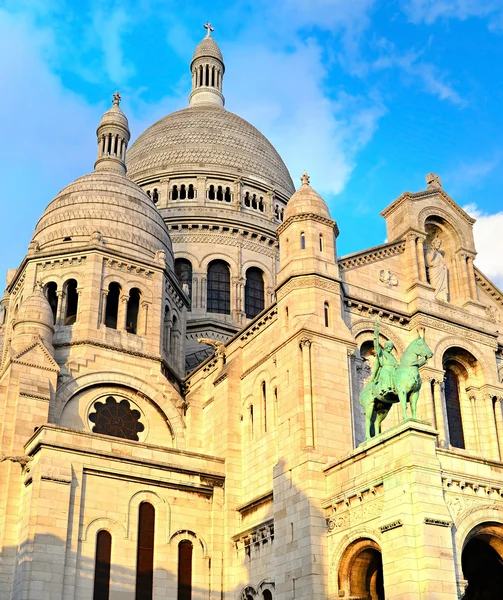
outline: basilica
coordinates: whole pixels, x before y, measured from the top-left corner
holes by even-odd
[[[279,153],[254,126],[224,108],[224,58],[208,27],[191,60],[192,88],[187,107],[155,122],[130,145],[130,131],[118,92],[97,127],[97,155],[93,171],[66,186],[44,209],[21,264],[8,272],[0,319],[0,598],[7,600],[327,600],[447,600],[501,597],[503,560],[503,293],[476,267],[472,219],[443,188],[440,176],[429,173],[423,190],[403,193],[383,209],[388,242],[347,256],[337,255],[338,225],[307,174],[296,173],[297,191]]]

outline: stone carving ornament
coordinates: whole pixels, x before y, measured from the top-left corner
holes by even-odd
[[[430,241],[430,246],[425,249],[425,260],[429,281],[435,289],[435,297],[439,300],[448,301],[448,270],[446,261],[444,256],[444,252],[440,250],[442,241],[439,237],[435,237]]]
[[[382,269],[379,274],[379,278],[381,282],[393,287],[398,285],[398,279],[394,273],[388,269]]]

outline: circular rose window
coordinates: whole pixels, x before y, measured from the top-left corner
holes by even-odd
[[[112,396],[108,396],[104,403],[100,401],[94,403],[93,410],[95,411],[89,414],[89,419],[94,425],[92,429],[93,432],[131,440],[139,441],[138,433],[144,431],[145,427],[140,421],[141,414],[137,409],[132,409],[129,401],[125,399],[119,401]]]

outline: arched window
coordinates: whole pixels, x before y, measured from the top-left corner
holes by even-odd
[[[126,328],[127,332],[135,334],[137,333],[138,321],[139,310],[140,306],[141,294],[140,290],[137,288],[131,288],[129,295],[129,299],[127,305]]]
[[[180,199],[182,200],[186,199],[186,187],[183,183],[180,188]]]
[[[71,279],[66,282],[66,304],[65,325],[70,325],[76,322],[77,317],[78,305],[78,301],[77,282],[75,279]]]
[[[465,447],[460,401],[459,386],[459,379],[457,374],[452,368],[448,367],[445,372],[445,397],[447,417],[450,442],[452,446],[464,449]]]
[[[188,540],[182,540],[178,547],[178,591],[177,600],[191,600],[192,596],[192,562],[193,544]]]
[[[263,599],[266,600],[272,600],[273,598],[271,591],[266,589],[266,590],[263,591]]]
[[[225,190],[224,200],[227,202],[231,202],[232,196],[231,197],[231,192],[229,187],[226,187]]]
[[[210,185],[208,193],[208,199],[211,200],[215,200],[215,187],[214,185]]]
[[[45,288],[45,293],[53,314],[54,323],[56,323],[58,303],[57,288],[57,284],[54,282],[49,282]]]
[[[258,206],[259,210],[259,211],[264,212],[264,206],[263,197],[260,197]]]
[[[210,263],[208,267],[207,280],[207,311],[210,312],[224,314],[230,314],[230,273],[229,268],[226,262],[219,260],[215,260]]]
[[[190,261],[186,259],[182,258],[175,259],[175,273],[183,289],[187,286],[189,299],[191,300],[192,288],[192,266]]]
[[[279,208],[277,204],[275,207],[275,216],[278,221],[280,219],[279,212]]]
[[[249,192],[246,192],[244,198],[244,203],[246,207],[250,207],[250,196]]]
[[[172,189],[171,198],[173,200],[177,200],[178,198],[178,186],[176,185],[174,185]]]
[[[146,190],[148,191],[146,192],[148,197],[151,198],[152,198],[151,192],[150,190]]]
[[[107,297],[106,301],[105,320],[105,326],[110,328],[117,329],[118,311],[120,294],[121,292],[121,287],[117,282],[113,282],[109,284]]]
[[[189,184],[188,191],[188,199],[194,199],[195,195],[194,192],[194,188],[193,184]]]
[[[329,311],[329,304],[330,303],[326,302],[324,304],[324,319],[325,327],[329,327],[329,316],[330,318]]]
[[[255,267],[251,267],[246,272],[245,297],[245,312],[247,318],[253,318],[261,312],[265,308],[264,293],[264,279],[262,271]]]
[[[264,380],[261,385],[262,404],[263,410],[263,418],[264,432],[267,432],[267,397],[266,384]]]
[[[306,247],[305,233],[303,232],[301,232],[300,237],[300,242],[301,248],[303,251]]]
[[[96,544],[95,568],[93,600],[109,600],[110,576],[111,548],[112,540],[111,534],[107,530],[102,530],[97,533]]]
[[[223,190],[222,186],[218,186],[217,190],[216,199],[220,201],[224,200],[223,199]]]
[[[163,348],[165,352],[169,352],[170,344],[170,331],[172,323],[170,317],[170,311],[168,306],[165,306],[163,323],[164,325],[163,344]]]
[[[136,589],[135,600],[152,600],[153,594],[153,569],[154,547],[155,523],[155,509],[150,503],[142,502],[139,507],[138,537],[137,556]]]
[[[324,248],[324,245],[323,234],[320,233],[319,236],[319,246],[320,252],[323,252]]]
[[[177,315],[173,315],[172,323],[172,327],[170,343],[170,353],[172,357],[176,357],[178,349],[177,347],[178,341],[178,320],[176,316]]]
[[[157,188],[154,188],[153,192],[152,199],[154,203],[157,203],[159,199],[159,195],[158,190]]]
[[[249,436],[250,440],[253,440],[254,432],[254,409],[253,405],[249,405],[249,425],[250,423],[249,430]]]
[[[257,209],[257,201],[256,194],[253,194],[252,196],[251,205],[253,209]]]

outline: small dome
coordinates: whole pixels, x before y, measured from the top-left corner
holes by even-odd
[[[165,253],[168,265],[173,266],[173,254],[171,240],[166,225],[152,201],[141,188],[122,175],[112,172],[96,171],[78,179],[62,190],[48,206],[37,224],[32,241],[36,243],[40,251],[61,252],[92,243],[103,243],[104,247],[113,250],[122,255],[128,255],[134,259],[145,259],[152,261],[160,250]]]
[[[126,116],[118,104],[113,104],[111,108],[105,112],[101,118],[100,123],[98,129],[103,126],[108,125],[113,125],[117,126],[122,127],[129,130],[128,120]]]
[[[54,320],[51,307],[46,297],[40,288],[36,288],[22,303],[16,316],[16,325],[25,322],[37,323],[53,329]]]
[[[286,207],[284,215],[284,221],[293,216],[304,214],[315,214],[326,218],[331,219],[329,210],[323,198],[310,186],[308,174],[304,173],[301,179],[302,184],[298,190],[291,197]]]
[[[218,60],[223,63],[223,57],[221,52],[217,44],[213,38],[209,37],[205,37],[198,45],[196,48],[192,58],[191,65],[196,59],[204,57],[209,57],[214,58]]]

